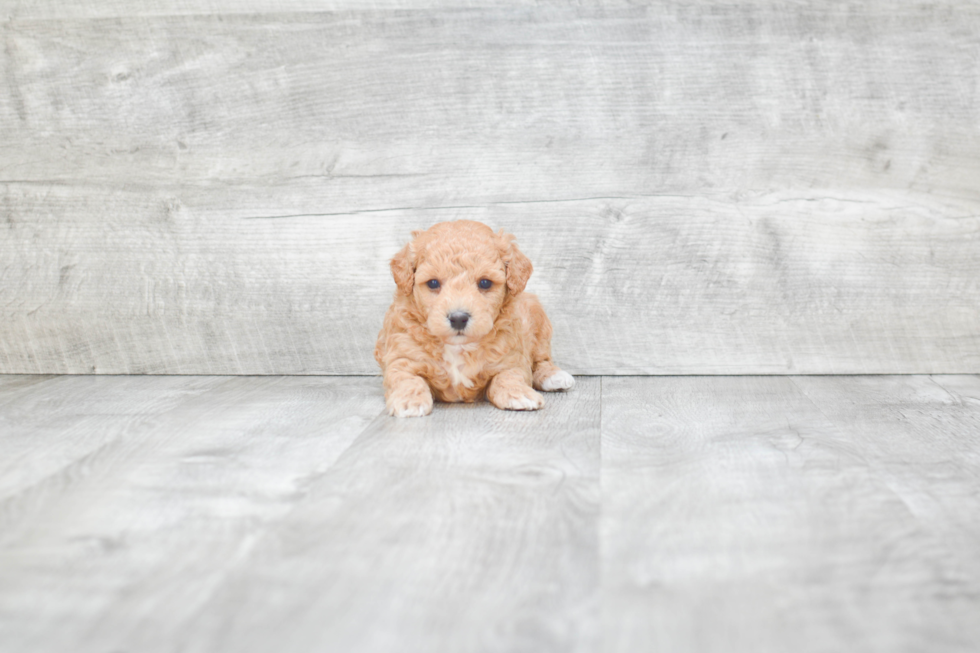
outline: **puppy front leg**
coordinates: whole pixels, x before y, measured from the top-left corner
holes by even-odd
[[[496,375],[491,381],[487,389],[487,397],[492,404],[501,409],[518,410],[536,410],[541,408],[544,402],[543,397],[530,386],[525,373],[518,369],[508,369]]]
[[[427,382],[421,377],[409,371],[397,367],[386,369],[384,379],[386,405],[388,414],[397,417],[421,417],[431,413],[433,405],[433,398]]]
[[[536,362],[532,376],[534,389],[550,392],[570,389],[575,383],[574,377],[559,368],[549,361],[544,360]]]

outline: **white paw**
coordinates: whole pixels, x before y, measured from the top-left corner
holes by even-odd
[[[536,410],[541,408],[544,404],[544,400],[541,394],[533,390],[529,390],[528,394],[517,396],[512,396],[506,399],[502,407],[511,410]]]
[[[433,407],[433,401],[427,390],[425,394],[415,393],[409,396],[403,396],[394,398],[387,404],[388,414],[397,417],[422,417],[430,414]]]
[[[567,390],[574,386],[575,382],[574,377],[569,373],[560,370],[542,382],[541,388],[546,391],[550,391]]]
[[[427,406],[423,405],[417,406],[410,406],[398,408],[393,407],[389,407],[389,415],[402,418],[407,417],[421,417],[430,414],[432,410],[432,405],[430,404]]]

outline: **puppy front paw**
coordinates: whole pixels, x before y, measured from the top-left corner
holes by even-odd
[[[574,377],[570,374],[562,370],[559,370],[543,381],[540,388],[545,391],[557,391],[571,389],[575,383]]]
[[[507,410],[539,410],[544,404],[544,399],[542,395],[530,387],[525,385],[521,386],[512,386],[495,389],[497,390],[487,397],[496,407]]]
[[[425,382],[419,379],[420,383],[406,383],[392,390],[386,400],[388,414],[397,417],[422,417],[430,414],[433,406],[433,398],[430,390]]]

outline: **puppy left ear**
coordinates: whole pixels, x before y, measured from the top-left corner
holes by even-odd
[[[399,290],[404,294],[410,296],[414,288],[415,258],[412,244],[409,243],[391,259],[390,264],[392,275]]]
[[[523,291],[533,270],[533,266],[530,260],[519,250],[514,242],[514,236],[504,233],[502,229],[498,235],[498,245],[501,251],[501,256],[506,266],[506,285],[511,294],[517,294]]]

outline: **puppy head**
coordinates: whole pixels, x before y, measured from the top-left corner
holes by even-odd
[[[420,312],[430,333],[451,343],[461,344],[478,340],[490,332],[501,309],[508,298],[522,292],[533,269],[530,261],[515,245],[513,236],[501,232],[496,234],[487,226],[472,220],[439,223],[425,231],[413,232],[414,240],[405,246],[391,261],[391,270],[400,292],[410,297]]]

